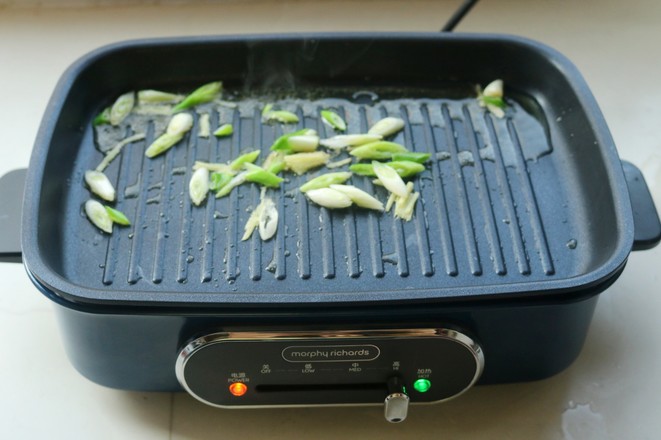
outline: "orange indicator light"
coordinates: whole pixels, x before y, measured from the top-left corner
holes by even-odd
[[[241,382],[236,382],[229,385],[229,390],[232,395],[239,397],[243,396],[248,390],[248,389],[247,385]]]

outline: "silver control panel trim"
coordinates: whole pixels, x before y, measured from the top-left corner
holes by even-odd
[[[426,337],[447,339],[452,340],[462,345],[470,351],[476,362],[476,372],[471,382],[461,391],[448,398],[430,402],[411,402],[414,405],[436,404],[456,398],[470,389],[477,381],[481,375],[484,368],[484,355],[480,346],[473,339],[458,331],[444,328],[424,328],[420,329],[393,329],[357,330],[301,331],[267,332],[218,332],[199,337],[189,343],[181,349],[175,364],[176,377],[183,388],[196,399],[210,406],[227,409],[244,408],[248,409],[271,408],[275,407],[284,408],[338,406],[379,406],[383,403],[352,404],[318,404],[252,405],[221,405],[205,400],[192,391],[186,382],[184,373],[186,364],[193,354],[206,346],[222,343],[245,341],[246,342],[260,342],[310,340],[318,339],[322,340],[335,339],[339,342],[365,338],[398,339],[422,338]]]

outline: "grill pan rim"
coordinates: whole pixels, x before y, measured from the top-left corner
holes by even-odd
[[[427,33],[312,33],[308,34],[242,35],[214,37],[192,37],[137,40],[117,43],[100,48],[79,59],[62,76],[49,102],[36,139],[26,181],[26,195],[24,202],[22,229],[22,245],[25,266],[32,278],[40,283],[42,288],[55,292],[67,301],[86,304],[152,306],[171,304],[194,304],[219,306],[236,304],[257,305],[285,303],[292,305],[335,303],[341,298],[342,303],[385,303],[415,301],[430,299],[435,301],[456,300],[463,297],[462,289],[477,297],[484,293],[490,300],[515,294],[525,297],[542,293],[563,295],[605,283],[613,276],[617,276],[627,259],[633,243],[633,219],[624,177],[614,144],[600,110],[585,81],[573,63],[556,50],[535,41],[515,36],[496,34],[456,34],[444,35]],[[65,104],[66,99],[79,73],[99,59],[111,53],[137,47],[210,43],[276,41],[301,41],[307,39],[328,40],[326,41],[389,39],[400,41],[423,41],[434,40],[445,41],[482,42],[486,39],[500,44],[521,45],[539,52],[553,62],[569,79],[574,92],[583,106],[583,110],[592,123],[599,142],[605,152],[607,171],[613,191],[612,195],[619,232],[614,252],[596,270],[574,277],[537,282],[449,289],[456,293],[450,297],[425,295],[418,291],[396,291],[385,297],[383,292],[362,292],[358,294],[349,293],[336,295],[324,293],[321,302],[315,293],[274,295],[224,294],[222,300],[218,295],[198,293],[192,294],[170,291],[157,292],[90,288],[73,284],[48,266],[34,237],[39,219],[39,204],[46,160],[57,119],[47,115],[59,115]],[[380,299],[365,300],[373,296],[381,296]],[[444,289],[432,289],[437,292]]]

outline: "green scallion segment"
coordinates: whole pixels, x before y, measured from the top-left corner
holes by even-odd
[[[369,143],[353,149],[349,154],[362,160],[384,160],[391,159],[393,154],[398,153],[405,153],[409,151],[402,145],[393,142],[383,141],[379,141],[375,142]]]
[[[209,187],[210,191],[217,192],[223,188],[227,184],[231,181],[233,176],[229,174],[220,172],[213,172],[210,176],[210,182]]]
[[[105,210],[106,210],[112,222],[118,224],[122,226],[130,226],[131,222],[124,213],[109,206],[105,206]]]
[[[111,108],[107,107],[94,118],[93,123],[94,126],[102,125],[111,123],[110,122],[110,112]]]
[[[334,112],[330,110],[322,110],[320,113],[323,121],[335,130],[344,132],[347,128],[346,123],[341,116]]]
[[[251,163],[244,163],[244,166],[247,172],[245,177],[247,181],[253,182],[268,187],[273,188],[277,188],[284,179],[258,166]]]
[[[352,176],[352,172],[335,172],[333,173],[327,173],[316,177],[310,180],[304,184],[299,188],[301,192],[305,193],[306,192],[314,189],[325,188],[329,187],[333,184],[340,184],[346,182]]]
[[[289,138],[296,136],[302,136],[307,135],[310,130],[308,129],[302,129],[293,132],[284,134],[277,139],[275,141],[270,148],[271,151],[282,151],[286,153],[294,152],[288,142]]]
[[[216,131],[213,132],[214,136],[219,137],[229,136],[233,134],[233,128],[232,124],[227,123],[229,124],[224,124],[219,127]]]
[[[392,161],[405,161],[414,162],[422,164],[428,161],[432,154],[428,153],[404,152],[406,153],[393,153],[391,157]]]
[[[393,161],[384,163],[394,169],[402,178],[407,178],[415,175],[425,170],[424,165],[415,162],[407,161]],[[372,164],[360,163],[358,164],[354,164],[349,167],[351,171],[357,174],[369,177],[376,177]]]
[[[194,91],[189,95],[173,109],[173,112],[181,111],[197,105],[209,102],[220,96],[222,89],[222,81],[217,81],[203,85]]]
[[[237,171],[243,168],[245,163],[254,163],[261,152],[259,150],[255,150],[248,153],[243,154],[230,163],[230,169]]]
[[[283,110],[271,110],[264,115],[264,119],[268,122],[272,121],[276,121],[282,123],[298,123],[299,119],[297,115],[291,112]]]
[[[141,90],[137,92],[138,99],[138,103],[143,104],[150,104],[171,103],[180,102],[184,97],[181,95],[166,92],[155,90],[148,89],[146,90]]]

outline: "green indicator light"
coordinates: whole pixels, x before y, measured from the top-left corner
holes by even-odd
[[[431,382],[427,379],[422,378],[417,380],[413,383],[413,385],[414,389],[419,392],[423,393],[427,392],[430,388],[431,386]]]

